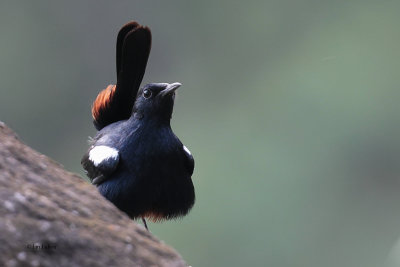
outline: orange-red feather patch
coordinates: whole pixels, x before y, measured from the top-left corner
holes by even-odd
[[[166,219],[167,219],[166,216],[161,213],[153,212],[154,211],[150,211],[148,212],[147,212],[141,215],[141,217],[143,217],[147,219],[152,221],[153,222],[160,222]]]
[[[106,89],[102,90],[98,95],[93,103],[92,110],[92,116],[95,121],[99,121],[103,112],[106,112],[113,97],[116,91],[116,85],[108,85]]]

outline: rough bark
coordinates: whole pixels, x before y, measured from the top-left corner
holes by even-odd
[[[137,225],[100,195],[94,187],[75,174],[65,171],[61,165],[42,155],[20,142],[16,136],[4,123],[0,122],[0,266],[138,266],[185,266],[184,261],[174,250],[154,237],[141,226]]]

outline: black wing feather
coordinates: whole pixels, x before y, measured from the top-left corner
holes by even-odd
[[[185,151],[184,150],[185,160],[185,166],[189,174],[192,175],[194,170],[194,166],[195,164],[193,156]]]
[[[119,161],[119,156],[115,158],[108,158],[100,163],[96,166],[90,159],[90,150],[94,147],[91,147],[87,153],[85,153],[81,161],[81,163],[88,177],[89,177],[90,181],[94,183],[95,178],[102,178],[96,180],[101,180],[101,182],[107,179],[116,169],[118,165]],[[99,184],[98,182],[95,184]]]

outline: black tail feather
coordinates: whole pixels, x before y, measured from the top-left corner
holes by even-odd
[[[137,93],[143,78],[151,48],[151,32],[149,28],[140,25],[133,21],[123,26],[119,32],[117,39],[116,54],[117,84],[112,93],[102,90],[93,105],[95,112],[92,110],[94,121],[97,131],[114,122],[130,118]],[[101,100],[101,104],[96,102]],[[98,97],[102,94],[102,97]]]

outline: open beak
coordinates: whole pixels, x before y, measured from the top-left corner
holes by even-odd
[[[176,83],[172,83],[167,85],[165,89],[162,90],[159,94],[163,97],[167,95],[170,95],[174,93],[176,89],[177,90],[182,84],[177,82]]]

